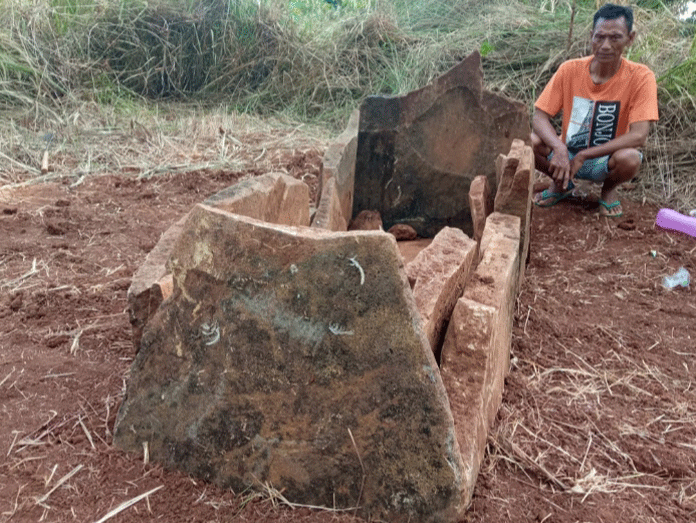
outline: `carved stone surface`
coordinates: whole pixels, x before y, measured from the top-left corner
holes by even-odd
[[[167,275],[166,262],[188,216],[185,215],[166,230],[158,242],[135,273],[127,293],[129,317],[132,328],[134,348],[138,351],[144,327],[156,311],[165,298],[171,293],[167,287],[162,285]]]
[[[526,106],[483,90],[479,53],[475,52],[459,64],[424,88],[399,97],[368,97],[361,105],[355,177],[354,215],[367,208],[380,211],[386,229],[397,223],[405,223],[414,227],[421,237],[433,237],[443,226],[456,226],[471,236],[473,232],[467,195],[471,181],[476,175],[485,174],[493,188],[496,184],[494,162],[498,154],[507,152],[514,138],[528,139],[530,129]]]
[[[470,209],[473,226],[473,240],[480,242],[485,225],[486,219],[492,211],[490,186],[486,177],[480,174],[474,178],[471,184],[469,194]]]
[[[261,220],[270,223],[297,226],[309,226],[309,187],[301,181],[282,173],[268,173],[263,175],[246,179],[219,192],[204,201],[205,204],[227,211]]]
[[[270,173],[242,181],[219,192],[205,200],[206,204],[231,212],[275,223],[290,225],[309,225],[309,189],[306,184],[282,173]],[[133,340],[136,352],[138,351],[143,329],[163,301],[172,293],[168,285],[170,279],[166,264],[175,243],[188,216],[185,215],[165,232],[134,275],[128,291],[129,317],[133,332]]]
[[[423,330],[434,353],[439,356],[444,330],[451,315],[457,300],[461,297],[472,266],[477,260],[478,244],[464,234],[460,229],[445,227],[435,237],[432,242],[415,257],[406,267],[407,276],[412,285],[415,300],[424,322]]]
[[[462,298],[456,303],[444,341],[441,357],[441,375],[448,393],[463,461],[468,465],[465,470],[466,496],[468,501],[471,497],[485,448],[487,436],[501,402],[505,376],[508,371],[511,340],[513,311],[519,274],[519,217],[494,213],[488,218],[484,234],[485,246],[481,261],[474,272]]]
[[[359,516],[389,521],[454,522],[464,517],[464,468],[454,431],[454,423],[437,365],[425,338],[394,238],[381,231],[335,233],[318,229],[275,226],[201,205],[194,208],[170,258],[175,290],[146,327],[117,420],[114,441],[120,447],[140,454],[147,441],[151,458],[217,484],[239,490],[268,483],[293,502],[341,508],[359,507]]]
[[[328,228],[320,224],[330,221],[322,215],[322,209],[327,208],[322,204],[324,197],[324,190],[329,180],[333,179],[335,184],[331,194],[337,200],[339,212],[346,223],[350,221],[352,214],[355,174],[358,126],[360,112],[356,109],[351,115],[347,126],[343,133],[336,138],[327,148],[322,161],[322,167],[319,179],[319,190],[320,198],[317,218],[315,218],[318,227]],[[340,220],[332,219],[330,223],[335,223]]]
[[[332,177],[327,180],[322,189],[320,202],[316,213],[312,222],[312,227],[335,231],[347,231],[347,221],[341,209],[339,194],[335,178]]]
[[[363,210],[352,219],[347,229],[353,231],[362,230],[383,230],[383,224],[379,211]]]
[[[521,221],[520,268],[520,282],[524,277],[524,271],[529,250],[532,201],[535,166],[534,156],[532,148],[520,140],[514,140],[508,155],[500,155],[496,160],[496,174],[498,181],[498,186],[495,198],[494,211],[519,217]]]
[[[396,224],[389,228],[387,232],[391,234],[399,241],[414,241],[417,237],[417,233],[414,228],[408,225],[404,224]]]

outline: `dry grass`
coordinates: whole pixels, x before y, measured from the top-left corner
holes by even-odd
[[[224,107],[212,111],[178,104],[160,103],[137,113],[118,114],[110,108],[87,102],[62,121],[49,122],[47,126],[34,130],[13,125],[0,138],[0,147],[32,165],[9,163],[0,175],[6,190],[24,185],[68,178],[70,185],[78,185],[88,176],[115,174],[143,177],[202,169],[222,169],[237,171],[253,168],[263,171],[272,170],[280,164],[278,155],[310,147],[323,146],[326,142],[320,129],[307,125],[273,119],[262,120],[251,115],[230,112]],[[51,135],[48,150],[48,172],[42,175],[39,171],[46,135]]]

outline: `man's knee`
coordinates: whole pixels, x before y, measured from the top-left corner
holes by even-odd
[[[610,174],[616,174],[623,180],[629,180],[637,175],[639,169],[642,162],[642,154],[636,149],[628,148],[626,149],[621,149],[613,153],[609,160],[608,166],[609,168]]]

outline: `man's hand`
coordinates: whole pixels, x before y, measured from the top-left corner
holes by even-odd
[[[567,189],[569,183],[582,165],[582,161],[575,169],[575,157],[571,163],[569,158],[568,149],[564,146],[554,148],[552,157],[549,163],[549,174],[555,182],[565,190]]]

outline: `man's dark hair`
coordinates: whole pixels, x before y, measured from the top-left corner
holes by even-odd
[[[629,7],[621,6],[609,3],[608,3],[603,6],[594,14],[593,23],[593,31],[599,19],[614,20],[623,17],[625,18],[628,33],[631,33],[633,25],[633,10]]]

